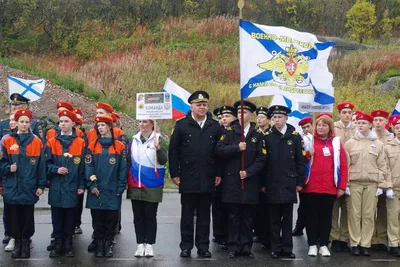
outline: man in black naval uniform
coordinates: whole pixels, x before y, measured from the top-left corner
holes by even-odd
[[[253,226],[253,213],[258,203],[259,191],[259,172],[264,168],[266,157],[266,151],[262,132],[257,130],[255,124],[250,122],[251,116],[256,109],[256,105],[249,101],[244,101],[243,112],[243,123],[245,139],[243,143],[241,140],[241,131],[242,125],[239,119],[239,123],[227,128],[217,145],[216,153],[223,163],[222,202],[227,204],[229,209],[228,238],[228,248],[230,252],[229,257],[234,258],[239,256],[254,257],[251,251],[253,242],[252,232]],[[234,104],[240,118],[241,114],[240,100]],[[244,152],[244,170],[241,170],[241,156],[243,150]]]
[[[269,226],[268,213],[266,212],[267,206],[265,195],[265,179],[262,179],[266,172],[266,167],[260,173],[260,180],[259,203],[255,211],[254,216],[253,229],[254,227],[253,238],[254,242],[261,242],[263,251],[270,248]],[[271,129],[269,124],[270,120],[268,116],[268,108],[263,106],[259,106],[256,111],[258,130],[262,132],[263,135]]]
[[[271,114],[274,125],[269,132],[265,134],[264,138],[267,150],[267,160],[265,181],[266,191],[266,196],[269,212],[270,230],[271,258],[277,258],[281,257],[288,258],[296,258],[292,251],[293,247],[292,233],[293,213],[293,204],[297,202],[297,192],[301,190],[304,184],[306,163],[305,154],[302,137],[297,133],[292,125],[286,123],[291,110],[286,107],[277,105],[269,107],[269,114]]]
[[[227,205],[221,201],[221,190],[224,178],[222,176],[221,185],[217,186],[213,196],[212,209],[213,238],[213,241],[219,243],[219,248],[223,250],[227,250],[228,230],[228,224],[229,214]],[[217,113],[221,116],[220,120],[224,131],[233,121],[237,120],[237,112],[235,108],[230,106],[223,106],[219,108]],[[223,164],[220,160],[218,164]]]
[[[222,129],[218,122],[214,120],[208,111],[209,94],[203,91],[196,91],[188,99],[191,109],[186,116],[176,122],[173,133],[170,140],[169,151],[169,163],[170,173],[174,183],[178,185],[181,196],[181,241],[180,245],[181,251],[180,257],[190,257],[194,242],[198,250],[197,252],[200,257],[211,257],[209,250],[210,218],[210,208],[212,200],[212,194],[221,181],[218,169],[215,149],[217,142],[222,134]],[[193,239],[194,233],[194,211],[196,211],[196,229],[195,240]]]

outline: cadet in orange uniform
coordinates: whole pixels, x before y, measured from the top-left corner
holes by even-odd
[[[126,187],[126,183],[127,173],[125,147],[123,143],[114,138],[112,130],[112,118],[109,116],[95,116],[96,126],[99,137],[93,142],[89,144],[85,161],[86,165],[85,172],[88,190],[91,190],[87,198],[86,207],[91,209],[92,221],[96,243],[96,248],[95,257],[113,257],[113,239],[115,235],[115,231],[118,221],[118,214],[121,207],[122,195]]]
[[[76,208],[78,201],[78,195],[83,195],[85,186],[83,157],[85,149],[85,141],[81,138],[77,136],[73,129],[74,122],[76,118],[74,111],[64,110],[58,114],[60,123],[59,124],[60,132],[54,137],[48,140],[46,149],[47,159],[46,161],[49,184],[49,204],[51,207],[53,230],[53,234],[55,239],[55,244],[50,254],[50,257],[60,257],[62,248],[64,248],[64,252],[67,257],[74,257],[75,255],[73,250],[72,239],[74,232]]]
[[[0,167],[3,171],[5,177],[3,197],[5,202],[8,204],[9,216],[10,235],[15,239],[15,246],[12,252],[12,258],[30,258],[30,252],[29,239],[35,233],[34,218],[34,205],[42,194],[46,184],[46,169],[43,150],[43,145],[40,139],[30,131],[30,126],[32,118],[32,113],[28,110],[18,110],[14,116],[17,123],[17,132],[11,134],[4,139],[1,145],[0,162]]]

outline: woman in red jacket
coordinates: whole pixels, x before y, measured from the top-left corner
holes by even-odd
[[[310,154],[313,158],[311,163],[310,172],[306,180],[306,184],[303,188],[304,197],[306,206],[306,229],[308,238],[309,250],[308,255],[314,257],[318,254],[317,244],[321,245],[318,253],[325,257],[329,257],[330,253],[328,249],[329,236],[331,231],[332,213],[333,206],[336,198],[341,196],[345,193],[348,177],[348,170],[346,157],[346,153],[342,145],[339,137],[335,137],[333,120],[327,116],[322,116],[316,120],[316,131],[314,139],[314,145],[310,150]]]

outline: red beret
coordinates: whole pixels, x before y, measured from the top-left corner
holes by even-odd
[[[99,109],[103,109],[109,112],[110,113],[112,113],[114,111],[112,106],[106,103],[99,102],[97,103],[96,104],[96,108]]]
[[[83,120],[79,118],[76,118],[76,119],[75,123],[79,125],[82,125],[83,124]]]
[[[392,121],[392,125],[394,126],[398,124],[400,124],[400,116],[396,116]]]
[[[358,115],[357,115],[356,119],[357,121],[360,120],[365,120],[370,122],[371,123],[373,122],[373,118],[370,114],[366,114],[362,113]]]
[[[332,114],[328,113],[323,113],[319,114],[316,118],[318,119],[323,116],[326,116],[332,119],[333,118]]]
[[[78,108],[74,108],[74,111],[75,113],[81,115],[79,116],[83,116],[83,112],[82,109]]]
[[[352,110],[354,108],[354,104],[353,104],[349,102],[341,102],[343,103],[339,103],[337,106],[337,108],[339,111],[345,108],[350,108]]]
[[[96,115],[95,120],[96,123],[101,122],[109,123],[113,123],[113,118],[110,116],[97,116]]]
[[[306,117],[302,119],[301,119],[298,124],[300,126],[304,125],[308,123],[312,123],[313,121],[312,117]]]
[[[121,117],[121,115],[120,114],[116,112],[112,112],[112,116],[113,115],[118,119],[122,118]]]
[[[395,114],[397,115],[392,115],[389,120],[390,124],[395,125],[393,124],[394,120],[400,119],[400,115]]]
[[[61,118],[63,116],[65,116],[69,118],[74,122],[76,122],[77,117],[75,112],[67,110],[63,110],[58,113],[58,117]]]
[[[355,111],[354,111],[352,115],[357,115],[362,114],[362,112],[358,110],[357,110]]]
[[[32,112],[30,110],[26,110],[20,109],[19,111],[18,109],[14,115],[14,118],[16,122],[21,116],[27,116],[31,121],[32,117]]]
[[[57,101],[56,108],[58,109],[62,107],[63,107],[70,111],[74,111],[74,107],[73,106],[70,102],[60,101],[58,103]]]
[[[389,118],[389,112],[388,112],[384,110],[376,110],[371,112],[372,117],[383,117],[387,119]]]

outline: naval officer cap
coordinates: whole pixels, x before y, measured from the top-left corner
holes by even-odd
[[[269,116],[270,117],[271,117],[276,114],[280,114],[285,115],[287,116],[290,112],[291,114],[291,109],[285,106],[279,105],[275,105],[270,107],[268,112]]]
[[[25,97],[20,94],[16,93],[12,93],[14,94],[11,94],[9,98],[10,100],[9,104],[10,103],[12,105],[17,105],[26,104],[31,101],[29,100],[31,99],[29,99]]]
[[[252,113],[256,111],[257,107],[255,104],[249,101],[245,100],[243,100],[243,109],[249,110],[251,113],[252,111]],[[240,110],[241,108],[241,100],[238,100],[240,101],[235,102],[234,106],[236,110]]]
[[[203,91],[195,91],[188,99],[188,101],[190,104],[195,103],[204,102],[208,102],[209,100],[209,94],[207,92]]]

